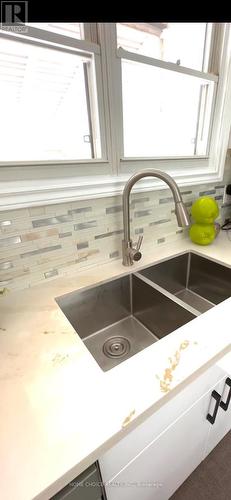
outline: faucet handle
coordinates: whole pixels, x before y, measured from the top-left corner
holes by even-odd
[[[143,239],[143,236],[139,236],[138,241],[135,245],[136,245],[136,251],[139,251],[141,247]]]
[[[130,247],[130,256],[132,260],[133,261],[139,261],[141,259],[142,255],[140,251],[141,243],[142,245],[143,236],[139,236],[138,241],[138,242],[134,244],[134,247],[133,245],[131,249]]]

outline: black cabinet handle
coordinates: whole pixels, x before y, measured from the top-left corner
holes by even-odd
[[[227,411],[227,409],[228,409],[231,398],[231,379],[228,377],[225,382],[225,384],[229,386],[229,390],[226,402],[221,401],[220,403],[220,407],[225,411]]]
[[[217,414],[219,407],[221,399],[221,396],[217,391],[213,390],[211,396],[211,397],[215,399],[216,402],[213,415],[207,414],[206,419],[213,425],[216,419]]]

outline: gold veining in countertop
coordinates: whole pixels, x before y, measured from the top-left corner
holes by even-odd
[[[131,421],[132,420],[134,416],[136,411],[135,410],[134,408],[129,414],[123,421],[122,424],[122,428],[126,427]]]
[[[174,352],[173,356],[168,358],[169,364],[169,366],[165,368],[162,377],[157,374],[156,373],[156,377],[159,381],[160,387],[161,392],[166,393],[170,391],[171,389],[171,383],[173,380],[174,375],[173,373],[175,369],[176,369],[180,362],[181,356],[181,352],[190,346],[190,341],[186,340],[185,339],[182,343],[181,341],[179,348]],[[194,341],[196,342],[191,343],[194,345],[198,345],[198,342]]]

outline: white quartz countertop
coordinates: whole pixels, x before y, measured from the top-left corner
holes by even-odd
[[[131,268],[125,268],[119,260],[89,268],[65,278],[59,278],[39,286],[17,292],[10,292],[0,296],[0,456],[1,500],[17,500],[48,499],[84,470],[109,448],[201,373],[231,350],[231,334],[229,329],[231,298],[216,306],[179,329],[107,372],[102,371],[53,299],[61,295],[115,276],[135,271],[144,266],[184,252],[190,249],[231,267],[231,242],[225,233],[220,233],[212,245],[205,247],[195,245],[187,239],[167,245],[155,247]],[[166,388],[162,377],[169,366],[169,358],[174,358],[177,352],[177,361],[170,387]],[[231,353],[221,360],[224,370],[231,368]]]

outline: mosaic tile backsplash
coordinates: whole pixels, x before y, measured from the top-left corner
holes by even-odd
[[[0,212],[0,289],[23,289],[56,277],[64,275],[81,268],[121,258],[121,242],[123,235],[122,210],[122,196],[113,197],[67,203]],[[174,211],[174,205],[170,190],[164,190],[133,194],[131,198],[131,230],[134,241],[141,233],[144,237],[143,244],[143,252],[158,245],[186,237],[189,231],[178,228]],[[189,210],[193,202],[198,196],[209,195],[216,199],[220,207],[220,219],[224,218],[225,209],[221,208],[224,186],[224,182],[213,186],[208,185],[180,188],[183,198]]]

